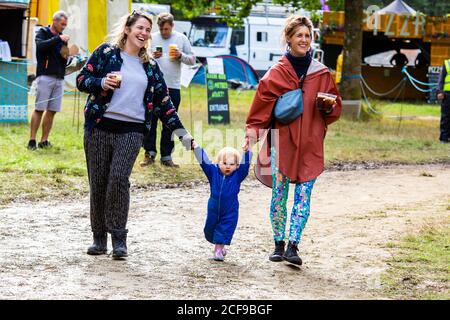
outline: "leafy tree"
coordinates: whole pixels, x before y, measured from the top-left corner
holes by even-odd
[[[242,24],[242,20],[249,15],[252,7],[258,3],[263,2],[260,0],[220,0],[216,1],[200,0],[137,0],[136,2],[166,4],[170,4],[175,12],[174,11],[174,16],[180,15],[179,12],[185,18],[189,19],[199,15],[203,14],[209,10],[215,8],[220,16],[224,17],[224,19],[228,24],[233,26]],[[321,9],[320,0],[273,0],[272,3],[282,5],[288,5],[295,9],[303,8],[307,10],[317,10]],[[343,4],[343,0],[328,0],[333,4],[330,4],[330,8],[334,9],[335,6],[339,6],[339,3]]]

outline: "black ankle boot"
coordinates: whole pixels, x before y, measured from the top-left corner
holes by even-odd
[[[127,251],[126,239],[128,230],[126,229],[113,229],[111,233],[112,239],[113,251],[112,255],[113,259],[120,259],[128,256]]]
[[[283,241],[275,241],[275,249],[272,255],[270,257],[269,255],[269,260],[275,262],[279,262],[283,260],[283,255],[285,251],[285,242]]]
[[[94,233],[93,238],[93,244],[88,248],[87,253],[87,254],[92,255],[97,255],[106,254],[107,252],[107,234],[106,232],[104,233],[100,233],[98,234]]]
[[[298,248],[296,243],[290,241],[287,247],[286,251],[283,256],[283,259],[293,264],[300,265],[302,265],[302,261],[298,254],[297,255]]]

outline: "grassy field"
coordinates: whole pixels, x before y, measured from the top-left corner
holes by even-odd
[[[412,102],[404,103],[402,102],[392,103],[388,101],[383,101],[379,100],[375,102],[374,107],[378,110],[382,112],[385,117],[440,117],[440,106],[433,104],[427,104],[421,101],[419,102]]]
[[[407,236],[397,243],[391,243],[389,246],[396,252],[388,262],[390,267],[382,277],[382,281],[384,285],[384,290],[389,297],[397,299],[434,299],[450,300],[450,286],[449,247],[450,221],[448,217],[439,224],[428,225],[416,233]],[[450,205],[442,209],[450,213]]]
[[[49,140],[55,145],[52,149],[31,151],[26,149],[29,133],[29,125],[0,124],[0,179],[6,182],[0,185],[0,206],[14,201],[34,200],[87,193],[87,180],[83,147],[82,111],[84,96],[79,107],[74,106],[73,96],[68,95],[63,104],[63,111],[56,116],[54,126]],[[439,161],[450,162],[450,146],[438,144],[439,124],[439,106],[415,103],[407,104],[374,101],[375,105],[388,115],[394,115],[402,108],[402,116],[433,116],[427,119],[418,118],[400,121],[387,117],[366,121],[351,121],[343,119],[330,126],[326,141],[326,157],[327,165],[337,162],[355,162],[370,161],[374,162],[425,163]],[[229,91],[230,101],[231,124],[225,125],[211,126],[207,124],[206,92],[203,87],[193,86],[191,90],[183,89],[180,115],[185,125],[201,145],[212,155],[220,148],[225,145],[239,148],[243,140],[245,119],[255,91]],[[144,152],[139,155],[132,176],[133,187],[146,188],[156,184],[175,184],[205,180],[198,166],[193,160],[191,153],[185,153],[178,143],[174,155],[174,161],[184,164],[179,170],[162,167],[157,163],[154,167],[142,169],[138,166]],[[34,97],[29,98],[30,103],[34,101]],[[81,122],[78,130],[78,116]]]

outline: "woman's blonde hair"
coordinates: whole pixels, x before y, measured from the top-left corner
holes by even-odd
[[[132,13],[121,17],[114,27],[112,32],[108,36],[108,42],[112,45],[117,47],[123,51],[127,40],[127,35],[125,32],[127,28],[131,28],[140,18],[144,18],[148,20],[150,24],[150,27],[152,27],[152,20],[150,16],[143,12],[135,11],[135,9]],[[151,57],[148,53],[148,48],[151,43],[151,36],[139,53],[140,61],[143,63],[150,61]]]
[[[236,165],[239,165],[241,156],[239,152],[239,151],[234,148],[230,147],[225,147],[221,149],[217,155],[216,159],[216,163],[218,163],[218,164],[223,161],[226,157],[230,155],[235,157]]]
[[[299,27],[304,26],[308,28],[310,33],[311,38],[313,34],[313,25],[310,19],[304,16],[298,15],[292,15],[287,18],[283,32],[282,39],[283,43],[286,44],[288,43],[288,39],[291,38]]]

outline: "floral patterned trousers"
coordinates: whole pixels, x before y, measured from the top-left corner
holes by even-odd
[[[276,163],[276,149],[272,146],[271,151],[272,187],[272,195],[270,213],[270,217],[275,241],[284,241],[287,218],[287,210],[286,205],[288,197],[290,179],[281,173]],[[299,244],[302,233],[310,214],[310,200],[313,187],[316,179],[314,179],[309,181],[295,184],[294,201],[293,209],[291,214],[289,236],[289,241]]]

